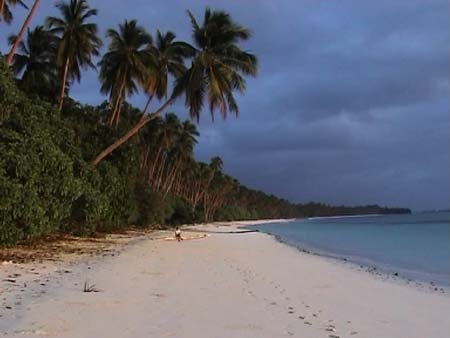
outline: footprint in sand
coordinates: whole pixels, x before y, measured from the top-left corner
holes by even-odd
[[[327,327],[325,330],[325,331],[330,332],[336,332],[336,329],[333,327]]]
[[[305,321],[304,324],[307,325],[312,325],[312,323],[307,321]]]
[[[349,333],[351,334],[349,335],[355,335],[359,333],[357,331],[353,331]]]

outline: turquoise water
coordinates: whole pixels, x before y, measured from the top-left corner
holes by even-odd
[[[437,212],[435,213],[422,213],[403,215],[367,216],[331,218],[315,218],[284,223],[276,223],[256,225],[259,230],[277,236],[281,241],[294,246],[333,257],[346,259],[355,263],[378,268],[384,272],[393,273],[397,272],[401,277],[434,283],[450,287],[450,212]]]

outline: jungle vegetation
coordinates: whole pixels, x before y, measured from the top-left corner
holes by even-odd
[[[246,77],[257,75],[257,57],[241,48],[241,43],[251,38],[250,30],[235,22],[228,13],[207,8],[201,21],[188,11],[187,21],[192,31],[192,41],[179,41],[174,32],[157,31],[152,34],[136,20],[126,20],[107,30],[105,37],[100,36],[95,21],[99,14],[86,0],[65,0],[56,4],[59,15],[46,18],[45,22],[29,27],[40,1],[0,0],[0,27],[17,20],[14,11],[19,5],[30,10],[18,34],[8,37],[11,47],[0,59],[0,244],[10,244],[53,233],[70,233],[85,235],[122,229],[132,226],[145,227],[163,227],[179,224],[223,220],[236,220],[302,217],[359,212],[363,209],[337,208],[315,203],[300,205],[249,188],[224,172],[221,157],[214,157],[207,164],[194,159],[194,148],[200,137],[195,124],[205,107],[213,118],[217,112],[225,119],[229,114],[238,115],[239,109],[234,93],[245,93]],[[70,96],[71,87],[87,70],[98,71],[99,91],[109,99],[97,107],[74,101]],[[183,100],[191,118],[185,122],[169,109],[176,100]],[[138,92],[147,94],[145,107],[134,108],[127,100]],[[367,213],[383,210],[375,205],[363,210]]]

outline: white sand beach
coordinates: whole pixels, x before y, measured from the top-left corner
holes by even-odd
[[[206,225],[197,227],[198,233],[183,232],[184,236],[193,238],[179,242],[164,239],[164,233],[128,244],[115,254],[83,258],[69,264],[65,261],[21,264],[5,264],[0,266],[1,287],[0,337],[75,337],[79,338],[108,337],[124,338],[129,337],[243,338],[247,337],[358,338],[448,338],[450,330],[450,295],[420,289],[400,282],[382,280],[370,274],[322,257],[306,254],[278,242],[270,236],[260,233],[215,233],[236,230],[235,226]],[[82,292],[86,281],[94,285],[95,292]]]

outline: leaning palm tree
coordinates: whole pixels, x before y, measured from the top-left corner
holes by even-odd
[[[12,44],[10,51],[9,50],[6,60],[6,64],[11,65],[12,64],[14,55],[22,40],[23,36],[23,35],[27,29],[30,23],[32,18],[36,12],[39,4],[41,0],[35,0],[32,7],[27,16],[18,34],[15,38],[14,42]]]
[[[120,118],[120,108],[123,98],[136,92],[140,83],[143,83],[146,76],[150,57],[149,48],[152,42],[151,36],[147,33],[145,29],[137,24],[136,20],[128,21],[126,19],[124,23],[119,25],[119,30],[109,29],[106,34],[110,41],[108,51],[99,63],[100,69],[99,77],[101,82],[101,92],[105,94],[109,94],[111,104],[113,108],[109,122],[109,124],[117,126]]]
[[[151,58],[152,57],[149,71],[144,83],[144,88],[148,96],[148,99],[143,111],[143,115],[145,115],[150,103],[155,95],[160,100],[167,97],[168,86],[169,82],[169,74],[175,78],[179,78],[187,71],[184,62],[185,58],[193,57],[196,51],[194,47],[182,41],[174,41],[176,37],[174,33],[170,31],[163,33],[157,29],[155,45],[150,47]]]
[[[99,56],[99,49],[101,45],[101,41],[97,34],[97,25],[86,21],[91,17],[97,15],[97,10],[90,8],[85,0],[70,0],[70,2],[61,2],[56,5],[60,12],[62,18],[56,17],[49,17],[45,20],[47,26],[53,34],[57,35],[59,39],[56,56],[56,62],[60,71],[60,86],[58,100],[58,109],[61,110],[68,81],[76,80],[79,82],[81,78],[81,68],[96,68],[92,61],[92,56]]]
[[[0,21],[4,21],[8,24],[10,24],[11,23],[13,19],[13,15],[11,11],[11,7],[13,7],[17,5],[20,5],[25,8],[28,8],[24,2],[20,0],[0,0]]]
[[[158,116],[180,96],[185,94],[185,103],[189,110],[191,117],[198,120],[206,94],[212,117],[216,108],[221,111],[223,118],[227,116],[228,111],[238,115],[238,106],[233,95],[234,91],[244,92],[245,88],[245,82],[244,75],[256,76],[257,60],[254,55],[244,51],[238,46],[239,42],[249,39],[250,35],[249,30],[234,22],[226,12],[220,11],[211,11],[208,7],[205,12],[203,24],[199,25],[192,13],[188,12],[193,30],[193,38],[197,51],[191,66],[184,75],[177,80],[171,96],[153,113],[143,116],[137,124],[115,142],[99,153],[92,163],[96,166],[107,156],[133,136],[147,123]]]
[[[57,68],[54,62],[54,54],[56,47],[56,37],[54,36],[42,26],[37,26],[32,30],[28,29],[26,41],[21,41],[18,47],[18,53],[14,55],[12,68],[16,75],[20,77],[19,86],[28,93],[32,92],[49,97],[56,95],[57,89]],[[16,41],[16,36],[11,36],[9,42]]]

